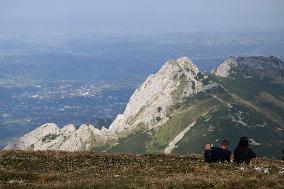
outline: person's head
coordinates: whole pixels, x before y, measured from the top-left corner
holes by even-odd
[[[238,148],[243,148],[241,149],[248,148],[249,144],[249,141],[247,137],[241,137],[239,143],[238,144]]]
[[[229,147],[229,141],[227,140],[223,140],[220,145],[220,147],[224,149],[228,149]]]
[[[204,146],[204,150],[210,150],[211,148],[211,144],[205,144]]]

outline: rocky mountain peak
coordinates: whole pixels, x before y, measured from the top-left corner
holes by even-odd
[[[195,66],[189,58],[184,57],[176,60],[171,60],[165,63],[162,67],[156,74],[150,75],[142,85],[134,93],[130,99],[123,114],[118,115],[114,122],[110,125],[110,130],[115,133],[119,133],[126,130],[130,130],[134,129],[133,125],[142,125],[146,127],[152,126],[158,124],[162,120],[166,121],[166,116],[168,107],[172,105],[177,98],[181,98],[184,96],[188,96],[192,94],[201,89],[202,83],[196,80],[196,77],[199,72],[198,68]],[[178,91],[179,95],[175,95],[175,91]]]
[[[186,75],[187,76],[193,77],[197,75],[199,73],[199,69],[194,65],[190,59],[186,57],[183,57],[176,60],[170,60],[163,65],[159,71],[155,74],[150,75],[144,83],[148,81],[149,83],[151,79],[151,78],[155,78],[159,79],[162,78],[175,79],[171,76],[176,76],[180,74],[181,73]]]
[[[237,57],[231,56],[225,60],[222,64],[211,72],[215,74],[222,77],[227,77],[233,73],[238,72],[247,72],[248,70],[249,69],[270,75],[275,76],[283,76],[284,66],[283,62],[279,59],[276,57],[272,56],[268,57],[258,56],[251,56],[247,57],[239,56]]]
[[[238,65],[237,57],[230,57],[226,59],[225,59],[223,63],[213,70],[212,69],[212,73],[213,73],[219,76],[224,77],[228,77],[231,73],[233,68],[237,67]]]

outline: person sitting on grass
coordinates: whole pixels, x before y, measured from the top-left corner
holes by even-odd
[[[234,162],[240,164],[240,163],[244,163],[249,164],[251,160],[251,159],[256,158],[256,155],[250,147],[249,149],[249,141],[247,137],[241,137],[237,147],[234,151]]]
[[[211,163],[214,162],[226,162],[224,161],[230,162],[231,155],[231,151],[229,149],[228,151],[229,145],[229,141],[227,140],[223,140],[220,145],[220,147],[213,147],[213,145],[211,144],[205,144],[204,150],[204,154],[205,162]]]

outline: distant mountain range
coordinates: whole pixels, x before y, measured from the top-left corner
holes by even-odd
[[[128,103],[124,112],[116,117],[109,129],[104,128],[100,130],[90,125],[82,125],[78,130],[72,125],[67,125],[61,129],[54,124],[48,123],[21,137],[18,142],[8,145],[5,149],[54,150],[78,151],[83,150],[102,152],[116,152],[155,153],[159,152],[181,154],[198,153],[202,152],[202,148],[205,143],[212,143],[216,145],[223,139],[229,139],[233,148],[237,144],[239,137],[246,136],[250,138],[254,149],[259,156],[274,158],[281,158],[284,141],[284,63],[276,57],[259,57],[229,57],[219,66],[210,73],[202,72],[186,57],[166,62],[157,73],[149,76],[146,80],[134,93]]]

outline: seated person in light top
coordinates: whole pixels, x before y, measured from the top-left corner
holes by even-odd
[[[213,147],[213,145],[209,144],[205,144],[204,150],[204,154],[205,162],[210,162],[208,163],[217,162],[226,162],[224,161],[230,162],[231,155],[231,151],[229,149],[228,151],[229,145],[229,141],[227,140],[223,140],[220,145],[220,147]]]

